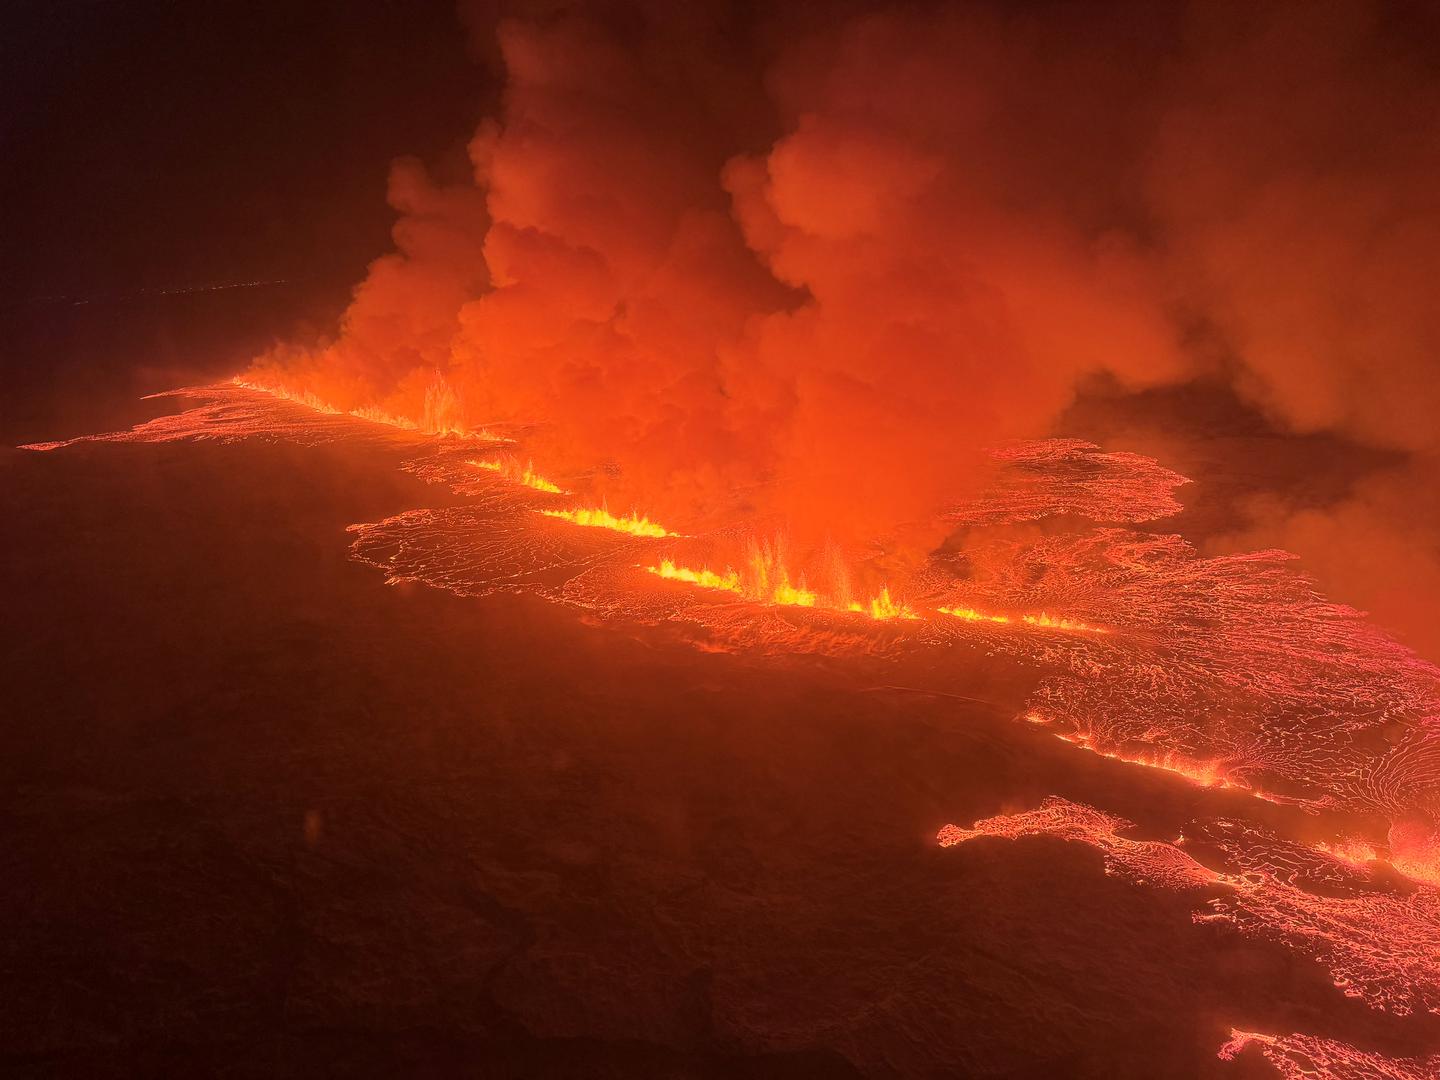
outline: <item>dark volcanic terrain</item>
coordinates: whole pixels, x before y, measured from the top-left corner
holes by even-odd
[[[12,1075],[299,1075],[1164,1077],[1272,1075],[1251,1053],[1228,1065],[1213,1056],[1230,1029],[1318,1032],[1391,1053],[1413,1053],[1425,1024],[1401,1024],[1341,996],[1317,965],[1190,920],[1195,900],[1107,879],[1093,850],[1045,839],[936,847],[939,825],[1033,805],[1050,793],[1102,804],[1167,840],[1191,816],[1236,811],[1279,819],[1289,812],[1084,753],[1011,720],[1029,685],[957,650],[954,662],[973,667],[973,701],[896,689],[905,674],[848,662],[703,653],[664,629],[595,624],[581,612],[511,595],[473,601],[384,578],[347,557],[346,525],[449,499],[363,448],[247,445],[85,446],[45,455],[4,452],[6,642],[0,912],[0,1068]],[[174,406],[148,401],[133,420]]]

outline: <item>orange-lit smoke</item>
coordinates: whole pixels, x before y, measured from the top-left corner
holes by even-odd
[[[503,107],[471,140],[474,185],[436,186],[413,161],[398,165],[392,178],[398,252],[374,263],[333,343],[278,350],[260,362],[253,380],[309,393],[346,411],[368,407],[414,417],[445,388],[444,426],[511,420],[541,425],[530,444],[545,475],[603,467],[594,495],[685,527],[753,513],[782,521],[799,575],[832,544],[925,548],[945,534],[937,513],[971,493],[987,462],[980,451],[1012,437],[1044,433],[1082,374],[1103,369],[1140,382],[1176,375],[1184,364],[1139,247],[1067,206],[1066,181],[1015,184],[1069,165],[1028,160],[1067,127],[1028,86],[1029,75],[1055,64],[1066,30],[1011,27],[982,14],[915,13],[816,20],[787,14],[740,34],[729,17],[643,4],[556,16],[503,18],[495,28],[507,78]],[[1064,75],[1121,95],[1109,43],[1059,61]],[[882,575],[861,590],[877,597]]]
[[[867,597],[946,534],[940,513],[974,495],[989,446],[1046,433],[1085,376],[1105,372],[1136,388],[1221,370],[1280,422],[1416,452],[1434,450],[1438,309],[1431,296],[1439,244],[1435,77],[1401,47],[1407,30],[1363,4],[1264,5],[1255,13],[1212,5],[950,9],[946,6],[780,5],[743,17],[727,6],[599,3],[527,6],[496,21],[470,14],[504,61],[504,103],[470,140],[471,180],[439,185],[413,160],[397,164],[390,178],[397,251],[374,262],[332,342],[275,349],[249,377],[350,410],[373,409],[442,432],[498,421],[538,425],[529,442],[540,475],[592,474],[594,504],[634,507],[684,533],[748,517],[779,524],[789,539],[788,588],[822,572],[836,549],[874,564],[857,588]]]
[[[1166,82],[1167,122],[1158,132],[1146,177],[1147,198],[1161,220],[1167,268],[1182,304],[1204,320],[1235,371],[1234,386],[1288,430],[1335,432],[1363,445],[1396,452],[1398,461],[1334,503],[1269,498],[1251,505],[1253,523],[1227,544],[1284,547],[1299,554],[1335,595],[1366,609],[1432,658],[1440,655],[1433,598],[1440,585],[1440,499],[1440,378],[1440,306],[1434,296],[1440,265],[1440,147],[1433,134],[1440,111],[1440,86],[1433,47],[1440,20],[1434,5],[1333,2],[1231,6],[1223,21],[1192,16],[1185,27],[1187,53]]]

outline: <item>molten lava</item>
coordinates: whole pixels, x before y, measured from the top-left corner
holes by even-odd
[[[604,508],[579,508],[567,510],[539,510],[545,516],[563,520],[585,527],[602,528],[641,537],[664,538],[676,535],[648,518],[633,512],[622,517],[617,517]]]
[[[667,580],[679,581],[705,588],[740,593],[742,589],[738,573],[728,569],[723,575],[714,573],[707,568],[694,570],[676,565],[673,561],[666,559],[661,562],[659,566],[651,566],[644,568],[649,572]]]
[[[952,606],[941,606],[937,610],[942,613],[967,622],[1005,624],[1016,622],[1033,627],[1071,632],[1104,634],[1111,632],[1106,628],[1090,625],[1080,621],[1052,616],[1043,611],[1037,614],[1024,614],[1016,617],[1000,614],[987,614],[972,607]]]
[[[1009,616],[985,614],[973,608],[965,607],[955,607],[941,606],[937,611],[968,622],[985,622],[1001,624],[1006,624],[1012,621]]]
[[[469,465],[487,471],[501,474],[514,482],[539,491],[555,494],[569,494],[556,484],[533,471],[533,462],[521,468],[510,462],[471,459],[465,462]]]
[[[1383,854],[1375,845],[1358,838],[1346,837],[1330,842],[1320,842],[1314,845],[1316,850],[1330,857],[1355,866],[1363,867],[1370,863],[1385,861]]]
[[[746,595],[758,601],[790,606],[815,607],[819,598],[816,593],[806,588],[804,577],[800,577],[798,584],[792,584],[789,571],[785,563],[785,546],[782,540],[761,542],[751,540],[749,547],[749,556],[747,562]]]
[[[697,570],[679,565],[671,560],[662,560],[659,566],[646,567],[646,571],[667,580],[683,582],[703,588],[733,592],[757,603],[815,608],[864,614],[878,621],[898,619],[918,621],[923,617],[910,606],[893,600],[887,587],[882,587],[880,593],[866,604],[853,602],[843,605],[829,603],[815,592],[805,588],[803,577],[798,585],[792,585],[786,572],[780,569],[778,580],[772,580],[771,575],[776,572],[768,559],[760,558],[752,560],[749,580],[728,566],[722,574],[704,568]]]
[[[385,410],[377,405],[366,404],[347,410],[336,407],[308,389],[297,390],[278,381],[263,381],[236,376],[231,382],[237,386],[266,393],[324,414],[337,415],[344,414],[373,423],[421,434],[480,439],[493,442],[509,442],[507,438],[495,435],[483,428],[472,428],[458,420],[458,402],[450,388],[437,378],[426,390],[423,407],[419,419]]]
[[[1101,852],[1106,872],[1155,887],[1212,891],[1213,895],[1194,916],[1195,923],[1224,923],[1247,935],[1276,942],[1325,966],[1338,990],[1376,1009],[1403,1016],[1419,1010],[1440,1014],[1440,889],[1423,885],[1396,886],[1377,877],[1368,869],[1229,818],[1191,824],[1177,843],[1132,839],[1124,835],[1136,827],[1124,818],[1053,796],[1034,810],[980,820],[968,829],[948,824],[936,835],[940,846],[951,847],[983,837],[1014,839],[1041,835],[1086,844]],[[1213,851],[1225,868],[1214,871],[1183,850],[1195,846]]]
[[[1089,633],[1109,633],[1106,629],[1094,626],[1075,620],[1053,617],[1042,611],[1037,615],[1023,615],[1020,620],[1027,625],[1070,632]]]
[[[1232,1060],[1250,1046],[1255,1046],[1283,1080],[1431,1080],[1440,1075],[1440,1053],[1423,1058],[1398,1058],[1361,1050],[1342,1042],[1299,1033],[1281,1036],[1232,1029],[1230,1037],[1216,1055],[1223,1060]]]

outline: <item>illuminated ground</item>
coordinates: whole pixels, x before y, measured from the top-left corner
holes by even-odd
[[[4,765],[6,889],[3,893],[6,1070],[83,1075],[133,1072],[136,1059],[166,1071],[486,1071],[503,1075],[1148,1077],[1272,1075],[1253,1048],[1229,1064],[1215,1057],[1232,1030],[1315,1033],[1396,1056],[1420,1054],[1440,1038],[1433,1018],[1392,1016],[1340,995],[1320,966],[1284,947],[1190,920],[1196,897],[1105,876],[1095,850],[1045,837],[937,848],[936,830],[1061,796],[1129,817],[1149,839],[1172,840],[1190,819],[1235,815],[1279,829],[1304,827],[1298,811],[1086,753],[1014,719],[1040,676],[972,656],[947,672],[972,700],[892,689],[934,683],[925,665],[697,652],[680,626],[618,625],[524,596],[461,598],[412,584],[386,588],[379,573],[348,558],[346,526],[461,498],[394,469],[392,453],[371,446],[95,445],[6,459],[12,553],[3,566],[15,634],[3,674],[13,702]]]

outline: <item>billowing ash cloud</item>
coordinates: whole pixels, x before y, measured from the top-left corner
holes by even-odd
[[[1440,98],[1434,58],[1414,52],[1425,11],[1340,3],[1179,8],[1157,5],[761,5],[743,17],[729,6],[600,3],[520,7],[497,18],[466,12],[479,37],[497,43],[506,78],[502,109],[472,137],[473,184],[437,187],[413,161],[397,164],[391,182],[398,251],[374,263],[332,344],[279,350],[259,363],[265,374],[348,407],[369,405],[413,417],[538,422],[537,463],[553,474],[609,463],[597,493],[688,528],[748,514],[785,523],[800,550],[832,541],[920,551],[942,535],[934,514],[978,482],[982,447],[1046,432],[1085,375],[1103,371],[1136,388],[1221,370],[1280,423],[1422,454],[1435,451],[1440,306],[1433,297],[1440,246]]]
[[[1254,499],[1252,526],[1228,541],[1295,550],[1331,590],[1374,614],[1432,656],[1440,655],[1440,633],[1433,610],[1440,569],[1440,318],[1440,51],[1440,13],[1430,6],[1329,3],[1285,6],[1259,5],[1220,24],[1195,15],[1184,26],[1184,52],[1164,83],[1165,109],[1147,163],[1146,196],[1161,226],[1165,271],[1188,311],[1214,328],[1230,355],[1237,388],[1290,431],[1334,431],[1363,445],[1401,452],[1393,468],[1363,479],[1338,504],[1315,506],[1297,496]]]

